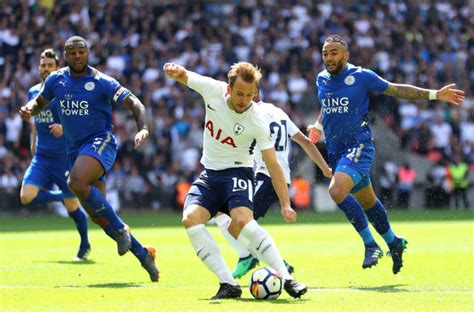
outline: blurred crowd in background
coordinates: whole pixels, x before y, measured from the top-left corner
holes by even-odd
[[[15,207],[23,175],[31,159],[29,148],[30,127],[18,114],[19,107],[26,103],[27,90],[39,81],[38,67],[40,51],[52,47],[61,56],[65,40],[72,35],[84,36],[90,45],[90,65],[117,79],[136,94],[146,106],[151,137],[139,151],[134,151],[132,141],[137,129],[132,115],[121,107],[115,107],[114,116],[115,134],[119,143],[118,159],[107,179],[110,196],[116,199],[117,205],[128,209],[173,207],[179,210],[189,183],[201,169],[199,162],[202,142],[204,111],[202,97],[164,77],[162,67],[165,62],[175,62],[201,74],[225,80],[230,65],[238,61],[249,61],[262,69],[261,97],[264,101],[271,102],[284,109],[302,130],[318,116],[319,106],[316,97],[315,75],[324,68],[321,59],[321,47],[327,34],[341,34],[348,42],[352,63],[372,69],[389,81],[435,89],[452,82],[466,93],[467,101],[460,107],[452,108],[445,103],[424,101],[412,102],[374,94],[371,100],[371,116],[385,123],[399,138],[401,151],[423,154],[434,162],[432,172],[424,173],[410,172],[410,166],[398,166],[388,158],[374,178],[374,184],[379,185],[383,194],[399,193],[395,206],[407,206],[406,193],[414,183],[413,173],[430,175],[426,188],[440,188],[448,196],[467,186],[452,172],[473,169],[474,161],[474,9],[474,1],[405,1],[381,0],[351,1],[259,0],[216,2],[172,1],[37,1],[1,1],[0,6],[0,189],[8,198],[8,207]],[[299,148],[293,148],[291,165],[295,167],[302,156]]]

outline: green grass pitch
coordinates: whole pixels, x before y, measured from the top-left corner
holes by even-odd
[[[160,283],[152,283],[133,255],[129,253],[122,257],[117,256],[116,246],[97,226],[91,225],[90,236],[92,251],[89,262],[77,263],[72,262],[78,243],[78,237],[71,220],[48,216],[35,216],[26,218],[0,217],[0,311],[243,311],[474,311],[474,212],[426,211],[414,212],[389,212],[395,233],[405,236],[409,242],[404,266],[398,276],[391,273],[391,257],[384,256],[375,268],[365,270],[361,268],[363,249],[361,240],[340,212],[327,214],[300,213],[298,223],[286,225],[275,212],[260,222],[273,236],[283,257],[296,267],[295,278],[311,287],[303,299],[295,300],[284,293],[275,301],[258,301],[252,298],[248,290],[249,274],[239,280],[244,293],[240,300],[208,300],[218,289],[218,281],[196,257],[184,230],[180,225],[180,215],[171,213],[128,215],[122,216],[131,227],[134,234],[142,243],[154,245],[158,251],[158,264],[161,271]],[[228,266],[232,269],[237,259],[215,225],[207,227],[218,241]],[[379,243],[387,250],[380,237],[375,235]]]

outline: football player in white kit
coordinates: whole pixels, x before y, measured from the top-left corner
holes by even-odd
[[[261,260],[280,274],[284,280],[284,289],[290,296],[298,298],[307,292],[307,286],[295,281],[289,273],[271,236],[259,226],[253,217],[253,186],[254,182],[253,165],[255,148],[260,148],[280,201],[281,212],[286,222],[296,221],[296,213],[291,207],[284,173],[278,161],[268,126],[259,107],[252,101],[261,76],[259,69],[249,63],[240,62],[233,65],[228,73],[229,83],[218,81],[187,70],[182,66],[172,63],[166,63],[163,68],[167,76],[197,91],[204,99],[206,111],[202,162],[204,169],[189,191],[185,201],[182,222],[198,257],[219,279],[220,287],[213,299],[238,298],[243,294],[241,288],[232,275],[225,263],[217,243],[203,225],[219,211],[228,213],[236,225],[236,231],[230,230],[233,236]]]
[[[284,171],[286,183],[289,185],[291,182],[289,160],[289,154],[291,141],[295,142],[302,147],[305,152],[322,171],[325,177],[330,178],[332,177],[331,169],[325,161],[319,151],[306,135],[304,135],[283,110],[270,103],[265,103],[259,99],[258,87],[254,98],[262,112],[270,131],[276,152],[278,160]],[[256,182],[254,200],[254,219],[257,220],[265,215],[271,205],[278,202],[278,197],[273,187],[271,178],[260,151],[256,150],[255,156],[256,168]],[[231,218],[227,215],[219,212],[215,218],[215,222],[219,227],[224,236],[238,254],[239,259],[232,273],[233,278],[240,278],[257,265],[260,261],[244,246],[229,233],[233,231],[232,227],[236,226],[235,222],[231,222]],[[290,274],[294,272],[294,267],[285,261],[285,264]]]

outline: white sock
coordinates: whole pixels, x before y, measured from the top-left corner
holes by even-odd
[[[248,249],[262,261],[266,263],[270,267],[282,275],[283,279],[292,279],[274,242],[270,235],[254,220],[252,220],[245,225],[241,231],[238,240],[243,243],[247,240],[249,242]]]
[[[231,274],[224,261],[217,243],[207,230],[203,224],[190,227],[186,230],[194,249],[201,260],[219,279],[221,283],[227,283],[233,285],[237,285],[237,283]]]
[[[234,238],[228,230],[228,227],[232,219],[227,215],[223,214],[215,218],[215,222],[219,227],[223,235],[232,247],[237,253],[240,259],[241,258],[245,258],[249,256],[250,254],[249,250],[236,239]]]

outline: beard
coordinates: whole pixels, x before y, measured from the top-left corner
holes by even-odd
[[[329,65],[325,64],[326,69],[330,74],[335,75],[342,71],[344,67],[344,61],[342,58],[341,60],[335,63],[335,66],[333,70],[329,70],[328,66]]]

